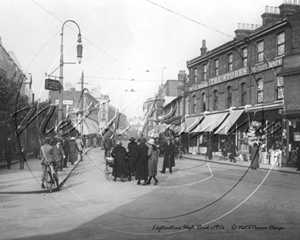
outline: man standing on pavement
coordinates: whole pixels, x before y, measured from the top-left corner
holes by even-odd
[[[54,161],[58,162],[58,169],[59,171],[63,171],[63,162],[65,158],[65,154],[63,148],[63,139],[59,138],[61,137],[56,137],[53,141],[53,155]]]
[[[84,144],[81,138],[81,135],[79,135],[76,141],[77,150],[78,150],[80,157],[80,161],[83,161],[83,156]]]
[[[7,168],[10,169],[13,155],[14,154],[16,150],[14,142],[13,142],[11,134],[9,133],[7,137],[7,139],[4,146],[5,157],[7,162]]]
[[[53,148],[50,144],[51,138],[49,137],[45,137],[44,142],[45,143],[41,146],[42,160],[42,169],[41,186],[43,188],[45,188],[44,182],[45,180],[46,167],[48,167],[44,164],[47,162],[49,162],[53,163],[53,166],[56,173],[57,171],[57,164],[53,157]]]
[[[68,166],[67,165],[70,151],[69,140],[67,136],[63,141],[63,148],[65,156],[63,163],[63,168],[68,168]]]
[[[175,165],[174,152],[175,154],[175,145],[171,142],[171,138],[169,137],[165,138],[166,142],[163,147],[164,149],[164,156],[163,167],[162,171],[159,172],[164,173],[165,173],[167,167],[168,168],[169,168],[170,173],[172,173],[172,167],[176,166]]]
[[[135,159],[137,146],[138,146],[136,142],[134,141],[137,140],[133,137],[132,136],[129,140],[130,142],[128,144],[128,156],[127,161],[128,159],[129,172],[130,176],[134,176],[135,174]]]
[[[140,144],[137,146],[136,151],[136,170],[135,179],[138,180],[137,184],[140,185],[140,181],[143,180],[144,180],[144,186],[147,185],[148,177],[148,146],[144,143],[146,143],[146,138],[142,137],[141,139],[140,137]]]

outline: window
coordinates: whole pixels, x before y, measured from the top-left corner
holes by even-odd
[[[215,76],[218,76],[219,74],[219,59],[216,59],[215,62]]]
[[[232,53],[228,55],[228,72],[229,72],[233,71],[233,54]]]
[[[230,108],[232,105],[232,87],[227,87],[227,108]]]
[[[202,80],[205,81],[207,80],[207,64],[204,64],[203,67],[203,75]]]
[[[248,56],[247,48],[243,48],[242,51],[242,59],[243,67],[246,67],[248,64],[247,54]]]
[[[243,83],[241,85],[241,106],[242,106],[246,105],[247,101],[247,90],[246,85],[247,84]]]
[[[283,99],[284,97],[284,81],[283,77],[279,76],[281,77],[277,77],[277,99]]]
[[[202,95],[202,112],[206,111],[206,96],[204,92]]]
[[[218,110],[218,93],[216,89],[213,93],[213,98],[214,96],[213,103],[213,110]]]
[[[263,62],[264,58],[264,41],[260,41],[260,43],[259,41],[257,45],[258,57],[258,63]]]
[[[262,103],[263,101],[263,80],[261,79],[260,78],[257,82],[257,103]]]
[[[196,100],[196,96],[193,96],[192,109],[192,114],[195,114],[196,112],[196,107],[197,103]]]
[[[277,36],[277,56],[279,56],[284,55],[285,51],[285,34],[283,31],[281,34],[280,32]]]
[[[197,82],[198,72],[197,68],[194,68],[194,80],[193,84],[196,84]]]

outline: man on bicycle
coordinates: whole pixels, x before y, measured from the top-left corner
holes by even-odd
[[[49,137],[45,137],[44,142],[45,143],[41,146],[42,158],[42,170],[41,187],[44,188],[45,188],[44,182],[45,180],[46,167],[45,163],[50,162],[53,164],[55,172],[57,172],[57,165],[55,161],[54,162],[53,153],[53,148],[50,144],[51,138]]]

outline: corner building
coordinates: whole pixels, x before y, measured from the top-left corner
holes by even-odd
[[[214,152],[218,152],[224,148],[226,142],[234,141],[240,153],[249,158],[249,150],[254,142],[259,142],[261,146],[260,162],[267,164],[272,164],[268,152],[272,145],[281,150],[280,159],[282,166],[294,166],[296,147],[300,148],[300,60],[299,56],[300,50],[300,5],[284,3],[278,7],[266,7],[266,12],[262,14],[262,26],[239,24],[239,28],[235,32],[235,38],[231,41],[224,44],[208,52],[205,40],[203,40],[199,56],[187,62],[187,67],[189,71],[189,89],[187,93],[188,99],[188,112],[185,119],[186,127],[185,131],[189,137],[189,152],[206,154],[206,145],[209,139],[213,141]]]

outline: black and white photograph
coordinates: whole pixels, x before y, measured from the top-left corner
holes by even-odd
[[[246,240],[261,239],[284,240],[299,239],[300,232],[300,0],[84,0],[1,0],[0,7],[0,239],[11,240],[116,240],[133,240],[160,239],[167,240],[218,239]]]

